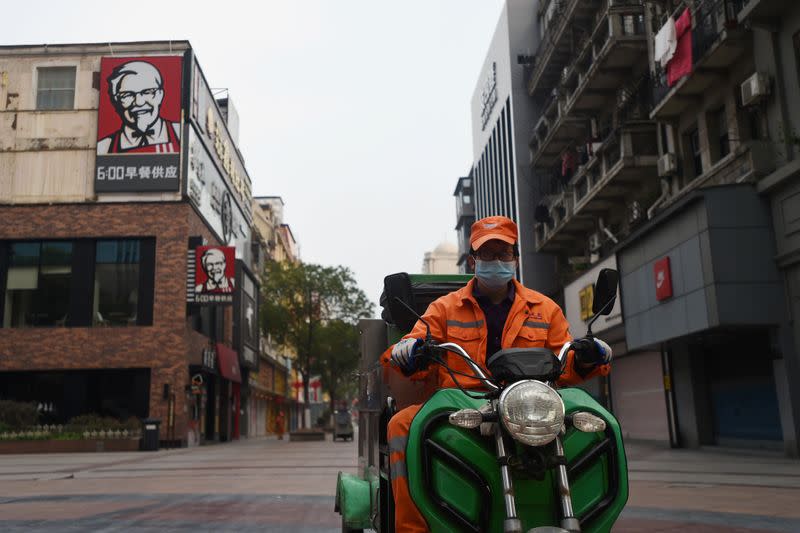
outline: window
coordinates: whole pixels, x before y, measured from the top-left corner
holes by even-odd
[[[74,109],[75,89],[76,67],[48,67],[37,69],[37,86],[36,109],[45,110]]]
[[[72,274],[72,244],[68,242],[23,242],[11,244],[5,292],[3,327],[64,326],[67,320],[70,298],[70,289]]]
[[[244,343],[256,348],[258,347],[257,341],[258,339],[258,320],[256,300],[256,287],[254,283],[248,275],[243,275],[242,310],[242,323],[240,327],[242,328],[242,338]]]
[[[796,64],[796,74],[798,78],[798,82],[800,82],[800,31],[796,32],[792,38]]]
[[[471,203],[471,199],[470,195],[464,195],[463,198],[463,203],[465,204],[469,204]]]
[[[92,322],[94,326],[121,326],[137,324],[139,285],[140,242],[136,240],[105,240],[96,242],[95,271]]]
[[[724,157],[730,153],[729,132],[728,123],[725,108],[723,107],[709,114],[709,137],[716,140],[714,159],[716,161]]]
[[[687,145],[691,167],[692,177],[700,176],[703,172],[699,133],[698,129],[695,127],[686,134]]]

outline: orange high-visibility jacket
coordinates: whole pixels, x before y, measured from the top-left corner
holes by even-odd
[[[544,347],[558,354],[564,344],[572,339],[569,330],[569,325],[560,307],[548,297],[525,287],[514,279],[515,296],[505,324],[501,340],[501,349],[511,348]],[[484,314],[473,295],[474,277],[465,287],[441,297],[430,304],[423,317],[430,326],[431,336],[437,342],[453,342],[461,346],[486,373],[486,351],[488,331]],[[600,365],[583,377],[574,370],[574,353],[570,350],[565,370],[557,382],[559,386],[575,385],[598,375],[607,375],[610,371],[610,365]],[[426,379],[429,372],[438,372],[437,380],[439,388],[451,388],[456,386],[447,370],[439,365],[430,365],[428,369],[414,374],[411,379]],[[456,354],[446,353],[446,362],[451,369],[472,375],[474,371]],[[425,339],[426,326],[418,320],[411,332],[403,338]],[[479,380],[455,374],[463,388],[482,388]],[[400,372],[399,368],[391,364],[391,347],[381,355],[381,363]]]

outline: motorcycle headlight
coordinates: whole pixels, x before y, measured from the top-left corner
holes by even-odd
[[[534,380],[522,380],[505,389],[499,398],[500,419],[513,438],[527,445],[534,446],[542,446],[554,440],[561,430],[564,422],[565,409],[563,401],[556,391],[544,383]]]

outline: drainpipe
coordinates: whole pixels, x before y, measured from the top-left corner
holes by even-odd
[[[661,181],[662,194],[659,197],[650,207],[647,211],[647,218],[648,220],[652,218],[654,214],[656,209],[669,197],[669,183],[667,179],[662,178]]]
[[[608,236],[610,240],[611,240],[615,243],[613,244],[618,244],[619,242],[617,238],[615,236],[604,224],[603,218],[599,218],[598,220],[598,224],[601,232],[602,232]]]

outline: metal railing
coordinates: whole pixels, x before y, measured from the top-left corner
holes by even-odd
[[[718,0],[713,2],[707,1],[700,3],[694,14],[695,22],[693,32],[693,66],[709,50],[725,30],[735,27],[738,23],[737,15],[743,6],[743,0]]]
[[[737,16],[745,4],[745,0],[701,0],[692,11],[693,28],[692,33],[692,64],[693,70],[698,63],[720,38],[725,31],[734,27],[738,24]],[[667,95],[671,89],[667,82],[666,69],[662,68],[657,64],[651,83],[653,102],[656,107]],[[685,8],[680,7],[670,16],[679,17]]]

